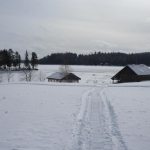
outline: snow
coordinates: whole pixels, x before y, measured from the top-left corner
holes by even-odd
[[[0,84],[0,150],[45,150],[49,149],[54,150],[110,150],[149,150],[150,144],[150,100],[150,81],[119,84],[112,84],[110,78],[124,67],[98,66],[71,66],[75,74],[81,78],[80,83],[55,83],[44,81],[46,82],[40,82],[36,80],[29,83],[19,81],[19,72],[15,72],[12,82],[7,83],[7,80]],[[47,76],[58,71],[59,66],[55,65],[40,65],[38,68],[44,72]]]
[[[136,65],[132,64],[134,65],[127,65],[138,75],[150,75],[150,69],[145,65],[144,64]]]
[[[46,78],[48,78],[61,79],[67,75],[66,73],[56,72],[51,75]]]
[[[150,92],[149,94],[150,86],[150,82],[143,82],[139,83],[135,83],[131,84],[132,83],[121,84],[121,86],[112,86],[108,87],[105,91],[105,95],[107,99],[107,102],[110,106],[115,116],[116,122],[122,136],[123,137],[127,147],[132,150],[148,150],[150,146],[150,116]]]
[[[68,92],[68,87],[60,86],[53,86],[25,84],[7,84],[5,85],[1,85],[0,108],[0,119],[1,117],[0,126],[0,149],[4,150],[17,149],[41,149],[39,150],[46,149],[63,149],[69,138],[71,132],[71,128],[74,120],[79,110],[81,103],[80,99],[82,94],[89,87],[78,87],[74,86],[69,88]]]

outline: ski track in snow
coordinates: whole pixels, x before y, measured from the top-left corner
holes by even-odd
[[[111,105],[107,100],[105,96],[104,91],[107,85],[104,85],[100,86],[94,87],[89,90],[85,91],[82,96],[82,102],[80,110],[76,119],[74,122],[74,125],[72,130],[72,134],[67,144],[64,149],[71,150],[128,150],[128,149],[119,130],[119,129],[116,116],[112,106]]]

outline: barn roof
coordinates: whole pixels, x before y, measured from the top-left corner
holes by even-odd
[[[49,79],[56,79],[60,80],[69,75],[70,75],[74,76],[72,77],[78,80],[82,79],[80,78],[74,74],[72,73],[66,73],[60,72],[56,72],[51,75],[46,78]]]
[[[126,65],[131,68],[129,69],[131,69],[138,75],[150,75],[150,70],[146,65],[142,64],[138,65],[133,64],[131,65]]]
[[[122,71],[123,70],[126,68],[130,68],[135,74],[139,76],[142,75],[150,75],[150,70],[146,65],[142,64],[137,65],[133,64],[129,65],[126,66],[115,75],[110,79],[116,79],[117,77]]]
[[[69,74],[67,73],[56,72],[51,75],[46,78],[57,79],[61,79],[65,77],[65,76]]]

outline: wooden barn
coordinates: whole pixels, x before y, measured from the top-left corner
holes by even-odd
[[[57,72],[47,77],[49,83],[50,82],[78,82],[76,83],[80,82],[78,81],[82,79],[72,73],[65,73]]]
[[[130,82],[137,82],[141,81],[150,80],[150,70],[146,65],[142,64],[138,65],[132,64],[133,65],[128,65],[126,66],[110,79],[114,80],[113,81],[113,84],[115,80],[116,81],[119,83]]]

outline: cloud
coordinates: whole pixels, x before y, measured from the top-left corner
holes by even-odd
[[[104,49],[102,50],[115,48],[119,47],[115,44],[111,44],[107,42],[98,40],[93,40],[92,43],[94,48],[99,49]]]
[[[149,26],[150,18],[149,16],[150,12],[150,8],[149,10],[150,1],[148,0],[143,1],[139,0],[130,0],[122,1],[116,0],[114,1],[98,0],[93,1],[89,0],[78,0],[74,1],[66,0],[59,0],[55,1],[47,0],[42,1],[40,0],[18,0],[12,1],[6,0],[1,3],[0,8],[0,17],[1,23],[0,34],[1,32],[0,41],[0,49],[11,48],[15,51],[19,51],[19,52],[24,58],[24,53],[27,48],[30,52],[34,51],[38,53],[40,58],[42,57],[55,52],[64,52],[68,51],[78,53],[89,53],[95,51],[107,51],[121,52],[150,51],[149,47],[145,45],[149,44],[150,30]],[[146,22],[144,20],[145,18]]]
[[[150,23],[150,17],[148,18],[147,18],[146,22]]]

